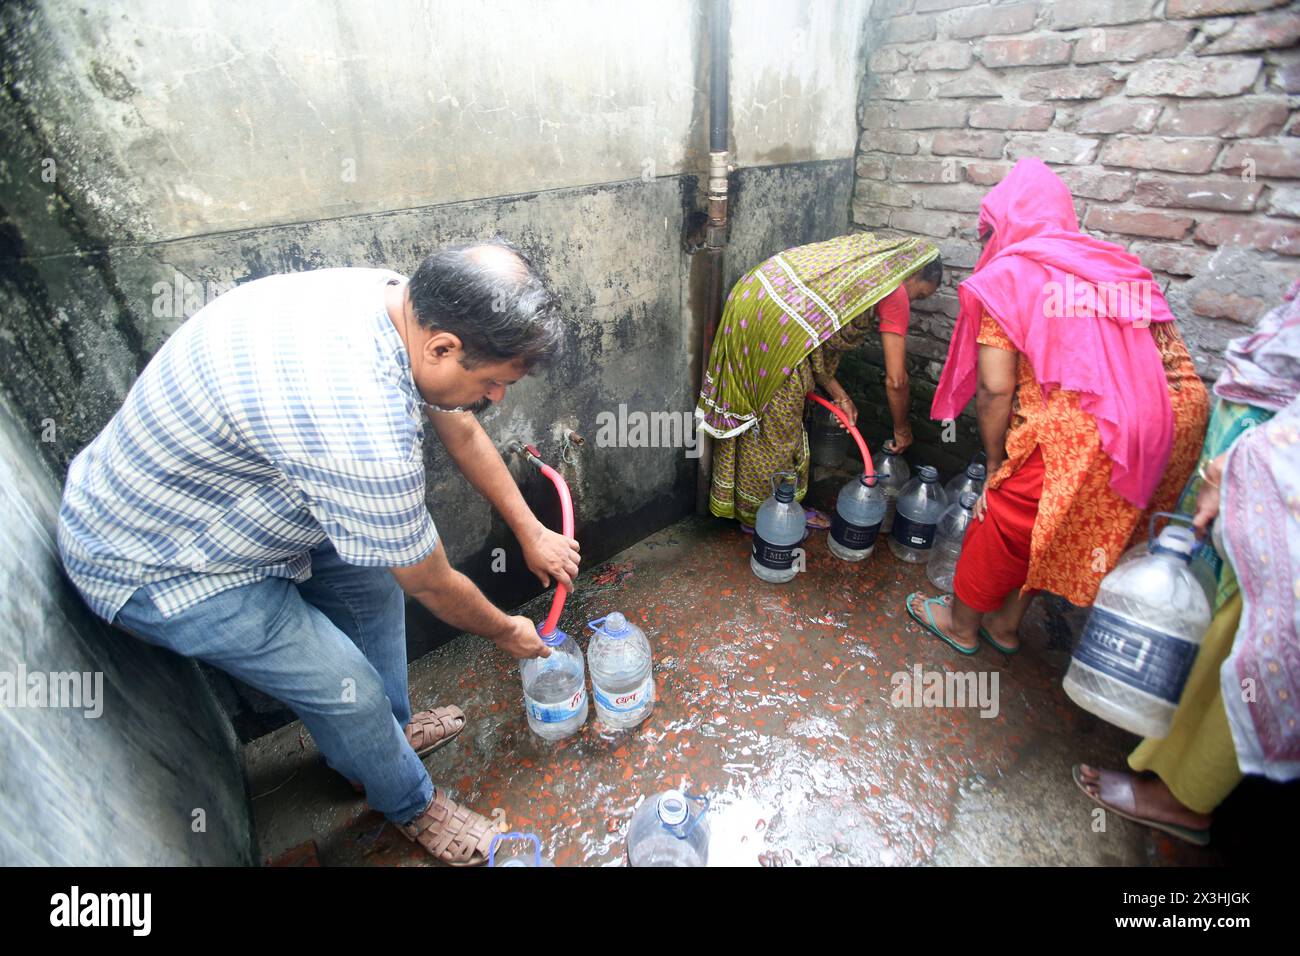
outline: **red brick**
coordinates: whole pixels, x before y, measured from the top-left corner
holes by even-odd
[[[1293,46],[1300,38],[1300,14],[1290,11],[1281,13],[1265,14],[1238,19],[1227,33],[1215,40],[1199,52],[1204,55],[1213,55],[1258,50],[1284,49]]]
[[[1201,223],[1196,230],[1195,236],[1199,241],[1216,246],[1251,246],[1258,249],[1290,255],[1300,255],[1300,224],[1254,217],[1219,217]]]
[[[1023,79],[1024,89],[1023,96],[1028,99],[1069,100],[1076,99],[1097,99],[1117,92],[1122,86],[1111,67],[1072,67],[1067,69],[1040,71],[1029,74]]]
[[[1002,158],[1005,139],[1004,134],[993,132],[981,132],[961,130],[944,130],[935,134],[931,147],[931,152],[936,155],[963,155],[984,158]]]
[[[1192,276],[1203,271],[1211,255],[1209,251],[1185,244],[1159,243],[1133,243],[1128,250],[1136,255],[1149,270],[1179,275]]]
[[[1159,123],[1159,130],[1166,133],[1195,136],[1247,137],[1271,135],[1280,131],[1288,116],[1288,107],[1284,100],[1259,97],[1244,97],[1230,100],[1173,104],[1167,107]]]
[[[1252,324],[1265,312],[1274,307],[1277,303],[1260,298],[1214,288],[1202,288],[1193,295],[1190,303],[1193,311],[1199,315],[1215,318],[1226,318],[1242,324]]]
[[[924,41],[933,39],[935,35],[935,19],[930,16],[908,16],[891,19],[885,22],[882,38],[885,43],[908,43]]]
[[[1100,164],[1141,169],[1156,169],[1187,173],[1204,173],[1211,169],[1221,146],[1217,140],[1187,139],[1121,135],[1113,138],[1102,148]]]
[[[1184,49],[1192,32],[1190,25],[1171,23],[1150,23],[1137,26],[1090,30],[1078,39],[1075,45],[1074,62],[1080,64],[1115,61],[1128,62],[1175,55]]]
[[[868,71],[874,74],[891,73],[903,70],[907,65],[907,58],[894,46],[885,46],[872,53],[868,61]]]
[[[1240,170],[1244,173],[1253,169],[1254,174],[1260,176],[1288,178],[1300,178],[1300,143],[1293,138],[1279,138],[1276,142],[1256,143],[1237,142],[1226,150],[1218,165],[1221,170]]]
[[[1169,18],[1189,18],[1259,11],[1283,5],[1290,0],[1167,0],[1165,16]]]
[[[1051,127],[1055,111],[1054,107],[1045,104],[1027,105],[1007,103],[983,103],[971,108],[969,124],[974,128],[1041,131]]]
[[[889,153],[909,155],[917,153],[919,148],[918,138],[912,134],[889,131],[870,131],[865,131],[860,141],[860,150],[875,150]]]
[[[965,269],[973,269],[976,264],[981,253],[981,246],[976,243],[957,239],[944,241],[939,244],[940,251],[945,267],[950,267]]]
[[[985,0],[916,0],[916,11],[920,13],[941,12],[960,7],[969,7],[985,2]]]
[[[1069,188],[1073,196],[1110,202],[1125,201],[1133,192],[1133,175],[1128,173],[1110,172],[1094,168],[1079,168],[1062,168],[1054,170]]]
[[[956,183],[962,180],[962,170],[959,161],[952,159],[900,159],[894,159],[889,168],[889,179],[894,182],[935,183]]]
[[[894,126],[894,115],[892,106],[880,104],[871,104],[862,109],[859,116],[859,125],[865,130],[873,130],[890,128]]]
[[[1007,164],[991,163],[967,163],[964,168],[967,181],[983,186],[990,186],[995,185],[1003,179],[1012,166]]]
[[[885,18],[903,15],[911,12],[912,6],[912,0],[874,0],[871,7],[871,13],[874,17]]]
[[[1194,221],[1189,217],[1167,213],[1099,206],[1095,205],[1088,209],[1084,222],[1085,227],[1091,230],[1168,239],[1182,239],[1187,235]]]
[[[1156,4],[1154,0],[1069,0],[1050,4],[1050,23],[1054,29],[1065,30],[1083,27],[1093,27],[1141,21],[1152,18]]]
[[[993,38],[980,41],[975,54],[986,67],[995,68],[1054,65],[1069,62],[1071,54],[1071,43],[1054,35],[1037,35],[1025,37]]]
[[[997,98],[1001,96],[1001,92],[997,86],[990,78],[972,73],[967,73],[959,78],[944,83],[939,86],[936,95],[945,98],[967,98],[980,97]]]
[[[890,223],[890,207],[882,207],[855,200],[851,204],[851,218],[853,223],[868,228],[875,228],[888,227]]]
[[[1192,179],[1158,176],[1139,177],[1134,198],[1139,205],[1148,206],[1247,212],[1253,210],[1263,189],[1263,184],[1244,182],[1239,179],[1218,177],[1201,177]]]
[[[922,76],[910,75],[906,76],[885,76],[877,78],[871,82],[870,91],[875,97],[892,100],[923,100],[928,98],[930,93],[930,83]]]
[[[1007,148],[1007,157],[1014,160],[1030,156],[1037,157],[1048,163],[1060,163],[1074,165],[1087,165],[1092,163],[1097,153],[1099,141],[1066,133],[1045,133],[1041,134],[1020,134],[1009,137]]]
[[[921,203],[926,209],[935,209],[962,212],[977,213],[986,191],[976,186],[964,184],[929,186],[921,188],[918,192]]]
[[[913,193],[908,189],[886,183],[878,183],[860,179],[855,185],[853,197],[855,201],[875,205],[885,205],[906,208],[911,207],[913,202]]]
[[[927,210],[910,210],[898,209],[891,215],[891,224],[893,228],[924,235],[942,238],[955,234],[964,226],[974,224],[973,217],[950,213]]]
[[[1079,113],[1074,130],[1079,133],[1149,132],[1155,125],[1163,107],[1157,103],[1125,102],[1114,102],[1089,106]]]
[[[922,129],[963,127],[966,121],[967,107],[959,103],[912,103],[900,106],[896,115],[896,126],[901,129]]]
[[[1167,95],[1183,97],[1233,96],[1246,92],[1253,86],[1263,64],[1259,58],[1204,59],[1191,63],[1164,60],[1143,62],[1130,74],[1125,91],[1127,95]]]
[[[972,61],[972,44],[959,42],[936,42],[927,44],[921,49],[915,58],[913,66],[917,70],[962,70],[970,66]]]
[[[855,170],[858,177],[867,179],[880,180],[887,179],[888,175],[884,158],[878,154],[870,154],[868,155],[859,155],[856,161]]]
[[[1268,54],[1267,58],[1273,67],[1273,74],[1272,85],[1288,93],[1300,93],[1300,51],[1281,53],[1276,52]]]
[[[952,38],[963,39],[1001,34],[1016,34],[1026,32],[1033,28],[1036,17],[1036,4],[1021,4],[1016,5],[992,7],[987,5],[965,14],[955,16],[949,26],[948,33]]]

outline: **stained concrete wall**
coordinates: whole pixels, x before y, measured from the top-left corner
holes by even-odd
[[[35,451],[33,437],[0,393],[0,595],[0,865],[245,865],[257,859],[238,743],[229,721],[193,663],[111,631],[90,613],[62,573],[54,536],[60,484]]]
[[[108,420],[153,352],[211,294],[269,273],[333,266],[383,266],[410,271],[430,249],[447,240],[505,234],[532,252],[560,292],[569,324],[566,353],[554,367],[522,382],[483,421],[494,440],[531,439],[556,463],[570,427],[588,439],[566,471],[577,503],[578,534],[588,566],[688,512],[693,507],[695,463],[679,448],[599,448],[598,415],[619,409],[690,414],[696,387],[689,370],[700,334],[699,274],[683,240],[699,212],[707,152],[705,3],[676,0],[658,4],[310,3],[209,5],[125,0],[109,8],[50,0],[4,7],[0,132],[8,151],[0,175],[0,374],[26,429],[54,437],[37,445],[57,475]],[[728,280],[777,250],[847,232],[867,0],[798,5],[762,0],[735,5],[731,29],[732,142],[737,163]],[[503,606],[515,606],[539,591],[509,533],[434,443],[428,447],[429,506],[453,561]],[[209,675],[242,738],[252,737],[287,719],[284,709],[214,673]],[[409,638],[413,657],[448,636],[420,607],[410,605]],[[558,522],[549,485],[515,463],[526,496],[544,521]],[[506,550],[506,572],[490,570],[497,547]]]

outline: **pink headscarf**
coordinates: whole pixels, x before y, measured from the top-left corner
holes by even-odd
[[[1148,324],[1174,320],[1150,271],[1122,247],[1081,233],[1069,189],[1039,158],[1024,158],[983,198],[979,221],[980,235],[992,231],[973,274],[959,285],[959,313],[931,413],[935,419],[956,419],[977,389],[978,326],[985,310],[995,319],[1017,349],[1027,356],[1045,396],[1057,387],[1078,392],[1082,409],[1096,419],[1103,449],[1113,462],[1111,484],[1116,492],[1141,509],[1146,507],[1165,469],[1173,442],[1173,418],[1162,361]]]

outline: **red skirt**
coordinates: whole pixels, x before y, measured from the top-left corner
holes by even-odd
[[[972,522],[965,536],[954,579],[954,595],[962,602],[976,611],[987,613],[999,609],[1011,593],[1020,589],[1027,579],[1033,529],[1041,496],[1045,471],[1041,450],[1036,448],[1020,468],[1010,475],[996,488],[987,490],[985,518]]]

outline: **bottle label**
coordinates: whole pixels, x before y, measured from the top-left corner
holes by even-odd
[[[599,707],[609,712],[618,713],[628,713],[641,709],[649,700],[653,699],[655,687],[652,673],[638,687],[622,692],[606,694],[593,682],[593,695]]]
[[[899,544],[916,549],[929,549],[933,544],[938,523],[922,523],[907,518],[900,512],[896,511],[891,532],[894,538]]]
[[[788,570],[792,567],[794,559],[794,551],[798,547],[798,543],[785,546],[776,546],[766,541],[755,532],[753,536],[753,556],[760,565],[775,570]]]
[[[837,511],[832,521],[831,534],[834,540],[839,544],[849,550],[865,550],[873,546],[881,527],[883,520],[873,525],[865,526],[851,523],[844,519]]]
[[[1101,608],[1094,607],[1073,654],[1075,660],[1107,676],[1176,706],[1200,646],[1180,637],[1142,625]]]
[[[579,688],[567,702],[549,706],[545,706],[529,698],[525,698],[526,707],[530,715],[540,723],[561,723],[577,716],[586,705],[586,686]]]

